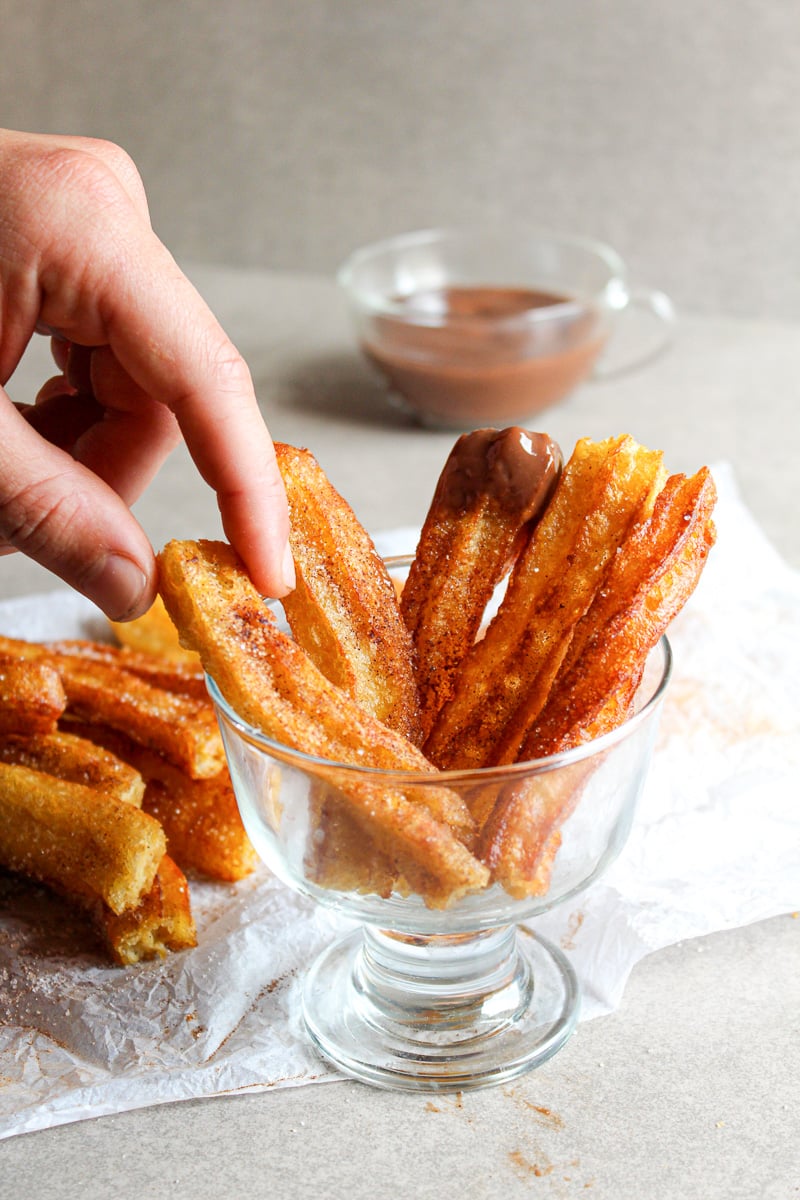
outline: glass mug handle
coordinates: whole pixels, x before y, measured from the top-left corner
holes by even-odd
[[[676,318],[675,306],[669,296],[663,291],[643,287],[629,289],[627,303],[616,313],[612,330],[607,344],[594,368],[592,378],[600,381],[621,376],[642,366],[659,356],[672,342]]]

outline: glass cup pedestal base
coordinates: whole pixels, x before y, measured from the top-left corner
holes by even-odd
[[[478,933],[443,935],[394,933],[364,925],[323,952],[310,969],[304,988],[304,1018],[310,1037],[322,1054],[344,1073],[374,1086],[419,1091],[458,1091],[503,1083],[543,1063],[563,1046],[577,1025],[580,992],[574,971],[561,951],[526,928],[511,925]]]

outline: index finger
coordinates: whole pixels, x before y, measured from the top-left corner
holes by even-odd
[[[281,596],[293,587],[294,577],[288,545],[289,517],[283,485],[269,432],[259,409],[248,367],[212,313],[150,227],[131,219],[121,235],[118,213],[109,229],[95,232],[95,246],[114,248],[109,252],[94,255],[83,265],[82,304],[75,304],[75,296],[47,295],[42,310],[44,319],[73,339],[96,344],[107,341],[123,368],[144,391],[170,408],[176,416],[191,456],[203,477],[216,492],[225,534],[244,561],[256,586],[266,595]]]

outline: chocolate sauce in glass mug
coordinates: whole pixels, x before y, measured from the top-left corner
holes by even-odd
[[[391,298],[396,313],[376,316],[363,342],[364,352],[411,408],[436,423],[464,426],[472,423],[501,425],[551,406],[572,391],[590,372],[610,332],[601,312],[585,301],[573,300],[567,295],[516,287],[469,285],[419,291]]]

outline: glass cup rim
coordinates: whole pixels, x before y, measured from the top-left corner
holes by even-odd
[[[388,251],[398,251],[448,241],[464,241],[500,238],[520,242],[539,241],[562,247],[582,250],[604,264],[608,272],[607,282],[590,297],[592,301],[616,310],[624,307],[628,300],[627,270],[623,259],[615,249],[603,241],[582,235],[557,233],[538,227],[432,227],[397,234],[362,245],[348,255],[336,271],[336,281],[351,301],[374,316],[390,316],[409,325],[430,326],[465,326],[486,321],[486,317],[415,312],[410,313],[404,303],[388,295],[359,286],[356,278],[359,267]],[[491,317],[493,323],[504,326],[539,324],[573,315],[585,309],[587,301],[569,298],[560,302],[505,316]],[[502,279],[482,281],[488,286],[502,286]]]
[[[672,674],[673,656],[668,637],[663,634],[651,651],[660,650],[663,662],[660,674],[641,708],[616,728],[601,736],[574,748],[537,759],[498,766],[464,769],[437,770],[429,774],[407,770],[396,770],[336,761],[298,750],[279,742],[244,720],[225,699],[214,679],[206,673],[206,683],[211,699],[237,733],[250,743],[284,764],[306,773],[348,775],[393,786],[433,787],[474,785],[544,774],[575,764],[604,751],[624,740],[644,722],[661,701]]]

